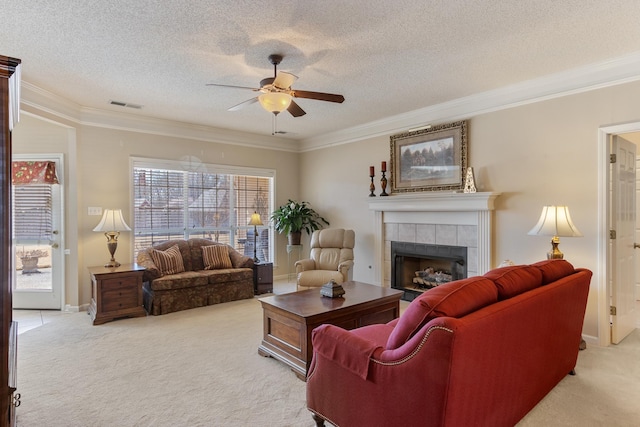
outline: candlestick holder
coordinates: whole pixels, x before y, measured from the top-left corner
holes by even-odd
[[[382,191],[380,195],[381,196],[388,196],[388,194],[386,192],[387,183],[387,179],[385,175],[387,173],[384,171],[382,171],[382,177],[380,182],[381,184]]]
[[[374,197],[376,196],[374,192],[375,192],[374,177],[374,175],[370,175],[371,182],[370,185],[370,192],[369,197]]]

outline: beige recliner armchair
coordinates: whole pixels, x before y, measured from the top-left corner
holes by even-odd
[[[353,249],[355,244],[355,234],[353,230],[337,229],[325,229],[312,232],[310,258],[300,260],[295,263],[298,289],[303,289],[321,286],[332,279],[339,283],[350,280],[350,270],[354,263]]]

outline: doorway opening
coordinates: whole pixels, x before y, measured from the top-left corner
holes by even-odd
[[[62,309],[63,293],[63,255],[61,250],[63,209],[61,184],[58,177],[62,168],[62,155],[32,155],[28,156],[14,156],[12,160],[12,244],[14,273],[12,277],[13,309],[47,309],[58,310]]]
[[[611,163],[614,152],[614,141],[618,136],[625,140],[634,139],[637,146],[640,141],[640,122],[603,127],[599,129],[598,144],[598,242],[597,284],[598,306],[598,344],[604,346],[620,340],[620,335],[614,340],[611,333],[619,326],[617,322],[625,316],[627,320],[631,311],[635,317],[635,327],[638,327],[637,309],[638,305],[635,280],[619,280],[619,269],[624,257],[628,257],[629,251],[624,254],[620,250],[621,246],[615,240],[610,238],[611,232],[616,226],[618,207],[613,206],[616,176],[614,170],[615,165]],[[637,161],[634,157],[632,161],[635,176]],[[635,204],[632,208],[634,217],[637,210]],[[625,311],[618,314],[618,305]],[[635,260],[636,256],[630,256],[634,263],[638,264]],[[620,288],[613,288],[624,285],[624,289]],[[623,160],[628,164],[629,160]]]

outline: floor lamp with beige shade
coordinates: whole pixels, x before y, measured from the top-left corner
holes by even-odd
[[[262,226],[263,224],[260,216],[257,212],[253,212],[255,213],[251,215],[251,217],[250,221],[248,225],[253,225],[254,227],[254,232],[253,236],[254,240],[254,263],[258,263],[259,261],[258,257],[257,256],[257,226]]]

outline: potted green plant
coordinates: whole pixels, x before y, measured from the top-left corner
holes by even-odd
[[[320,229],[325,225],[329,225],[329,222],[310,207],[308,202],[303,201],[299,202],[290,199],[285,203],[274,211],[271,216],[271,220],[273,221],[275,230],[280,233],[287,234],[289,241],[289,245],[300,245],[301,232],[305,231],[309,234],[316,230]]]

